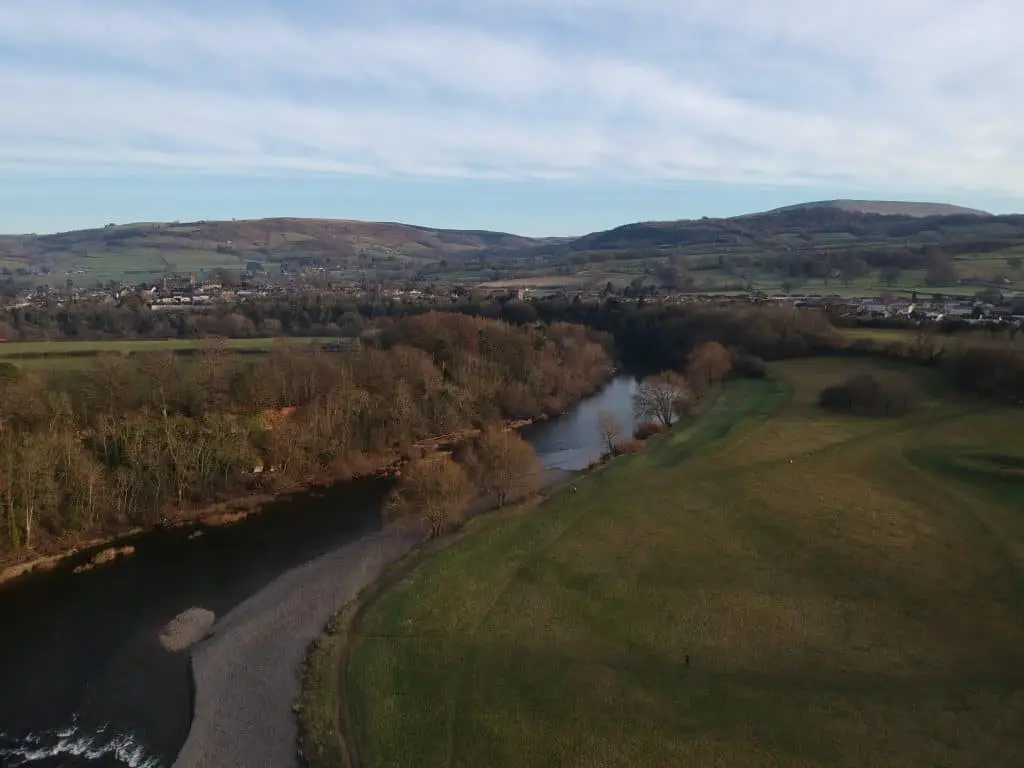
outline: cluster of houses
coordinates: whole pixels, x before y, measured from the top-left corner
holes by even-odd
[[[1024,328],[1024,294],[997,294],[998,303],[969,296],[896,297],[892,292],[873,297],[849,298],[816,295],[710,294],[662,289],[647,291],[644,300],[671,303],[715,303],[748,302],[793,306],[799,309],[825,309],[838,315],[863,321],[901,320],[942,322],[955,321],[967,324],[1009,324]],[[199,280],[193,275],[168,275],[150,285],[110,284],[104,288],[76,289],[69,279],[66,292],[42,285],[8,301],[0,310],[45,305],[70,299],[118,304],[136,297],[158,311],[202,311],[218,304],[244,302],[262,297],[292,295],[310,290],[308,285],[293,279],[275,283],[256,281],[229,286],[214,280]],[[503,280],[479,285],[471,292],[520,300],[536,295],[559,295],[569,300],[600,301],[608,297],[610,288],[565,284],[528,287],[528,281]],[[424,289],[408,285],[403,288],[380,286],[374,294],[409,303],[455,301],[470,291],[456,286],[437,291],[437,287]],[[364,295],[366,288],[350,281],[331,286],[332,293],[342,295]]]
[[[929,300],[918,300],[903,297],[887,299],[879,297],[872,297],[853,299],[827,300],[817,297],[788,297],[788,302],[802,309],[828,308],[842,315],[863,320],[879,320],[902,319],[935,322],[955,321],[970,324],[987,324],[998,323],[1024,325],[1024,297],[1005,299],[998,304],[968,297],[933,298]]]

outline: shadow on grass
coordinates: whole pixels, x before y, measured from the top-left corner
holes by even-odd
[[[669,467],[705,452],[730,434],[737,425],[757,417],[764,417],[778,410],[789,397],[789,392],[780,382],[771,379],[761,380],[744,379],[729,383],[713,405],[691,425],[673,430],[655,446],[650,458],[654,466]]]
[[[971,491],[990,501],[1019,511],[1024,509],[1024,457],[983,451],[960,451],[919,449],[907,451],[906,456],[911,463],[927,471],[946,478],[958,481],[970,487]]]

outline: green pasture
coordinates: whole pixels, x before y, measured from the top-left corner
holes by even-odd
[[[169,351],[176,353],[184,353],[209,348],[225,348],[233,351],[254,354],[272,351],[276,346],[289,345],[301,347],[318,346],[335,341],[337,337],[288,337],[284,338],[192,339],[152,339],[130,340],[7,342],[0,344],[0,362],[10,362],[26,370],[68,369],[75,370],[92,366],[99,357],[112,354],[123,355],[146,352]]]
[[[642,454],[623,458],[559,491],[543,504],[476,519],[449,545],[422,556],[371,602],[354,627],[344,682],[350,733],[363,766],[437,766],[729,766],[1020,766],[1024,758],[1024,412],[957,399],[922,379],[923,406],[899,420],[826,415],[816,404],[821,389],[859,371],[916,379],[929,371],[855,360],[815,359],[772,365],[772,381],[735,381],[697,420],[653,441]]]

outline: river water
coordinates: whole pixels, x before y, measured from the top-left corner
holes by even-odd
[[[170,765],[187,736],[191,717],[191,680],[188,651],[169,653],[159,644],[158,635],[165,624],[186,609],[199,605],[221,616],[286,571],[381,527],[379,508],[391,482],[374,479],[306,493],[271,504],[262,513],[232,526],[220,528],[186,528],[135,537],[135,555],[94,571],[72,576],[66,568],[27,577],[0,588],[0,766],[153,768]],[[628,434],[634,426],[630,403],[636,380],[621,376],[563,416],[528,427],[523,432],[549,470],[581,470],[604,450],[596,421],[601,410],[612,410]]]

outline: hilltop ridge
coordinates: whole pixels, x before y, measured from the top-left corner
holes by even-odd
[[[302,218],[124,224],[48,235],[0,235],[0,277],[82,285],[113,281],[137,282],[157,280],[168,274],[191,274],[201,278],[229,272],[288,276],[302,272],[328,273],[335,279],[387,282],[433,279],[441,276],[458,282],[517,278],[527,275],[585,275],[605,285],[611,267],[632,279],[655,266],[643,260],[675,258],[675,264],[691,270],[721,267],[725,257],[735,264],[781,253],[919,248],[941,245],[949,254],[992,253],[1024,246],[1024,215],[993,215],[980,210],[939,203],[835,200],[805,203],[736,217],[634,222],[577,237],[529,237],[502,232],[434,228],[401,223]]]
[[[917,218],[940,216],[954,216],[969,215],[987,217],[994,215],[982,210],[944,203],[845,199],[830,200],[809,202],[780,207],[756,214],[748,214],[737,218],[745,218],[751,216],[759,216],[789,211],[802,210],[817,208],[830,208],[845,212],[889,216],[907,216]]]

